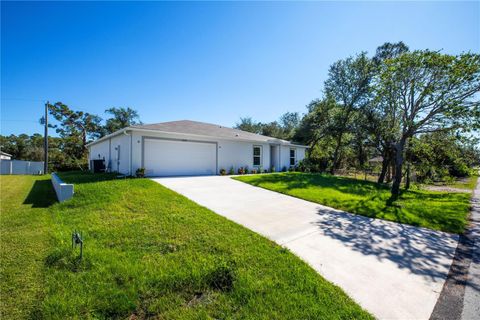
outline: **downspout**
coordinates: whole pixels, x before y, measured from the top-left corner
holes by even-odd
[[[130,136],[130,175],[133,175],[132,170],[133,172],[132,167],[132,155],[133,151],[132,149],[133,143],[132,141],[133,137],[133,133],[131,133]]]
[[[110,173],[111,171],[111,138],[109,138],[109,155],[108,162],[107,166],[109,170]]]
[[[278,155],[279,153],[278,158],[278,171],[279,173],[282,169],[283,168],[282,165],[281,160],[282,162],[281,157],[281,144],[279,144],[278,147],[279,150]]]
[[[127,130],[124,130],[123,133],[125,136],[129,136],[130,134],[130,146],[129,151],[130,155],[128,159],[129,159],[129,175],[131,175],[131,160],[132,160],[131,158],[132,154],[131,150],[132,142],[132,135],[127,132]]]

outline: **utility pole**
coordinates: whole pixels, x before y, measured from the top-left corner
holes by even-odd
[[[45,108],[44,125],[44,174],[47,174],[48,172],[48,111],[49,103],[48,100],[45,104]]]

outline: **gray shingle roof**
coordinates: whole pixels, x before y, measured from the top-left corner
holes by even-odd
[[[208,136],[222,139],[233,140],[246,140],[260,142],[291,143],[288,141],[252,133],[219,125],[187,120],[181,120],[179,121],[175,121],[152,124],[131,126],[130,128],[135,129],[153,130],[158,131],[174,133],[199,135],[204,136]]]
[[[152,124],[129,126],[131,127],[124,128],[87,144],[87,147],[96,144],[109,138],[130,130],[147,130],[163,132],[167,133],[180,134],[195,135],[233,141],[247,141],[263,143],[270,143],[303,147],[308,148],[308,146],[304,146],[284,140],[248,132],[219,125],[187,120],[182,120],[178,121],[174,121]]]

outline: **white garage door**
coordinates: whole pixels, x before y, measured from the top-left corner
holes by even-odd
[[[144,166],[146,170],[146,175],[151,176],[169,176],[192,175],[211,175],[216,174],[216,144],[212,143],[208,143],[184,141],[179,141],[155,139],[145,139],[144,144]]]

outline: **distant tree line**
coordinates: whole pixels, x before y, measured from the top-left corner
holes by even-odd
[[[138,112],[128,107],[110,108],[104,111],[111,116],[104,121],[99,116],[81,111],[76,111],[60,102],[48,106],[49,113],[55,121],[52,125],[49,120],[49,127],[57,133],[58,137],[49,136],[49,169],[59,171],[84,169],[88,166],[87,159],[87,150],[86,146],[89,142],[128,126],[132,125],[141,124]],[[12,135],[6,136],[0,136],[0,142],[1,150],[12,155],[14,159],[36,161],[43,161],[44,157],[44,139],[42,135],[36,134],[30,136],[25,134],[16,135]],[[44,119],[40,118],[40,123],[44,124]]]
[[[280,117],[279,121],[275,121],[266,123],[258,122],[254,121],[251,117],[240,118],[240,120],[235,126],[235,128],[245,131],[286,140],[290,140],[294,138],[296,131],[300,125],[301,117],[299,113],[295,112],[287,112]]]
[[[307,112],[286,135],[282,121],[269,124],[257,123],[250,118],[242,118],[237,127],[248,131],[270,135],[274,137],[291,139],[311,146],[306,163],[310,170],[334,172],[341,168],[349,167],[364,168],[371,157],[381,156],[382,162],[378,182],[392,181],[392,198],[398,196],[403,177],[407,177],[406,185],[408,189],[410,172],[413,168],[420,179],[436,179],[448,176],[464,176],[470,174],[472,166],[479,163],[478,140],[468,134],[480,127],[480,54],[464,53],[455,56],[428,50],[411,51],[403,42],[395,43],[386,43],[378,47],[374,56],[370,57],[364,52],[338,61],[331,65],[324,86],[323,97],[313,100],[307,107]]]

